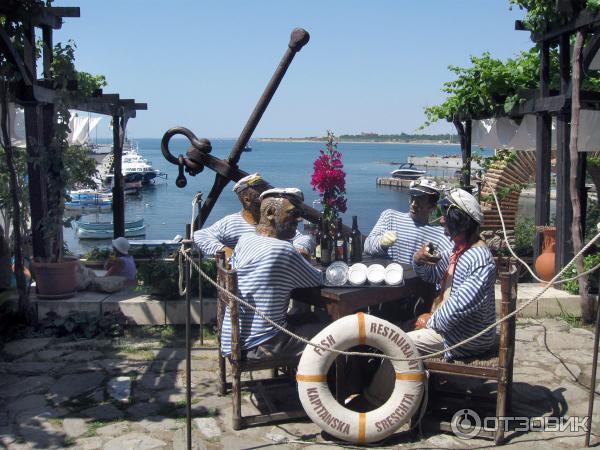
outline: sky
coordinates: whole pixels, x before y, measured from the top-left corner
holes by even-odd
[[[300,26],[310,33],[310,41],[296,56],[253,134],[253,138],[323,136],[329,128],[337,135],[370,132],[381,134],[416,133],[425,120],[424,107],[444,102],[443,83],[454,79],[448,65],[469,66],[469,56],[490,52],[494,57],[505,59],[533,46],[528,32],[514,30],[514,20],[524,18],[525,12],[516,8],[510,11],[508,0],[310,0],[292,2],[287,0],[171,0],[55,0],[53,6],[80,6],[81,18],[65,18],[62,29],[54,31],[55,43],[72,39],[76,45],[76,66],[78,70],[105,75],[108,83],[104,93],[116,93],[148,104],[148,110],[139,112],[128,124],[128,135],[133,138],[161,137],[167,129],[176,126],[187,126],[200,138],[237,138],[286,50],[291,30]],[[453,125],[439,122],[423,131],[431,133],[455,133]],[[111,137],[107,118],[98,127],[98,137]]]

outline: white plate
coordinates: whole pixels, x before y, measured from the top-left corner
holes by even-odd
[[[373,264],[368,267],[367,273],[367,277],[368,281],[372,284],[380,284],[384,281],[385,273],[385,268],[380,264]]]
[[[356,263],[349,268],[348,273],[348,279],[351,285],[359,286],[365,283],[367,279],[367,265],[360,263]]]
[[[342,261],[336,261],[327,267],[326,274],[326,278],[328,283],[332,285],[339,286],[343,285],[347,282],[348,278],[348,265]]]
[[[386,267],[385,272],[384,278],[387,285],[393,285],[391,286],[402,285],[404,282],[403,271],[403,267],[399,264],[395,263],[391,263]]]

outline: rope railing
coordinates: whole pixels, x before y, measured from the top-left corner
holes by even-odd
[[[408,358],[395,357],[379,353],[365,352],[356,352],[344,351],[322,346],[292,332],[283,326],[270,319],[265,313],[246,301],[238,297],[221,286],[202,270],[189,254],[192,248],[186,249],[183,244],[179,252],[202,277],[219,291],[224,293],[228,298],[239,303],[253,311],[268,323],[294,339],[325,352],[330,352],[342,356],[357,356],[383,359],[403,362],[428,359],[442,356],[447,352],[458,348],[478,338],[507,320],[513,317],[532,303],[540,298],[552,285],[556,284],[564,272],[592,245],[600,238],[600,231],[577,254],[549,281],[543,287],[542,291],[507,315],[486,327],[476,334],[442,350],[424,355]],[[492,188],[492,193],[495,199],[501,221],[506,244],[513,256],[533,273],[526,264],[514,253],[508,241],[502,213],[495,193]],[[600,268],[600,264],[590,270],[570,279],[561,282],[577,279]],[[180,273],[183,272],[182,261],[180,257]],[[217,296],[219,300],[227,304],[224,300]]]

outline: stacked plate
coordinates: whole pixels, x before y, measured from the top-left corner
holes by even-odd
[[[394,263],[389,263],[386,268],[380,264],[373,264],[368,267],[364,264],[360,263],[353,264],[350,268],[345,262],[337,261],[328,266],[326,273],[326,279],[328,284],[335,286],[342,286],[348,283],[354,286],[360,286],[364,284],[368,281],[371,285],[379,285],[384,283],[391,286],[400,286],[404,284],[403,268],[400,264]]]
[[[361,263],[357,263],[352,265],[349,269],[348,274],[348,279],[350,283],[355,286],[359,286],[365,283],[367,279],[367,270],[368,270],[366,265]]]
[[[394,286],[402,285],[404,283],[403,272],[403,268],[400,264],[394,263],[390,263],[385,269],[384,279],[386,284]]]
[[[326,274],[326,278],[328,283],[335,286],[341,286],[345,284],[348,280],[348,271],[349,273],[348,265],[342,261],[336,261],[327,267]]]
[[[383,283],[385,278],[385,269],[383,265],[379,264],[373,264],[368,267],[367,272],[367,278],[370,284],[377,285]]]

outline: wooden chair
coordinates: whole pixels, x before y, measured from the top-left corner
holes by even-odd
[[[432,374],[472,377],[488,380],[497,380],[497,396],[495,400],[496,417],[502,417],[506,416],[511,406],[512,395],[513,365],[515,346],[515,339],[516,317],[514,316],[500,325],[499,347],[497,351],[477,358],[448,361],[441,358],[433,358],[425,360],[425,367]],[[506,260],[500,260],[498,274],[501,285],[502,297],[500,307],[500,317],[505,317],[516,309],[518,274],[518,268]],[[495,444],[501,444],[504,439],[504,421],[498,420],[498,429],[494,435]],[[445,431],[452,431],[449,423],[442,422],[439,427]],[[430,403],[439,397],[435,394],[429,395]]]
[[[243,358],[239,339],[240,335],[238,309],[238,303],[219,290],[217,306],[217,333],[218,347],[219,395],[226,395],[228,387],[231,387],[233,408],[232,426],[234,430],[239,430],[251,425],[260,425],[306,417],[304,410],[292,411],[278,411],[265,393],[263,384],[272,384],[276,382],[295,382],[293,378],[285,378],[277,375],[279,368],[286,368],[288,373],[298,365],[299,357],[283,358],[271,358],[262,360],[247,360]],[[241,395],[242,385],[247,386],[255,386],[270,413],[244,417],[241,413]],[[229,268],[223,251],[216,254],[217,272],[217,281],[220,286],[235,294],[237,290],[237,272]],[[226,304],[229,308],[231,321],[231,354],[225,358],[221,352],[221,333]],[[272,369],[272,379],[252,380],[241,383],[241,373],[261,370]],[[226,375],[226,360],[229,360],[231,368],[232,382],[227,384]]]

